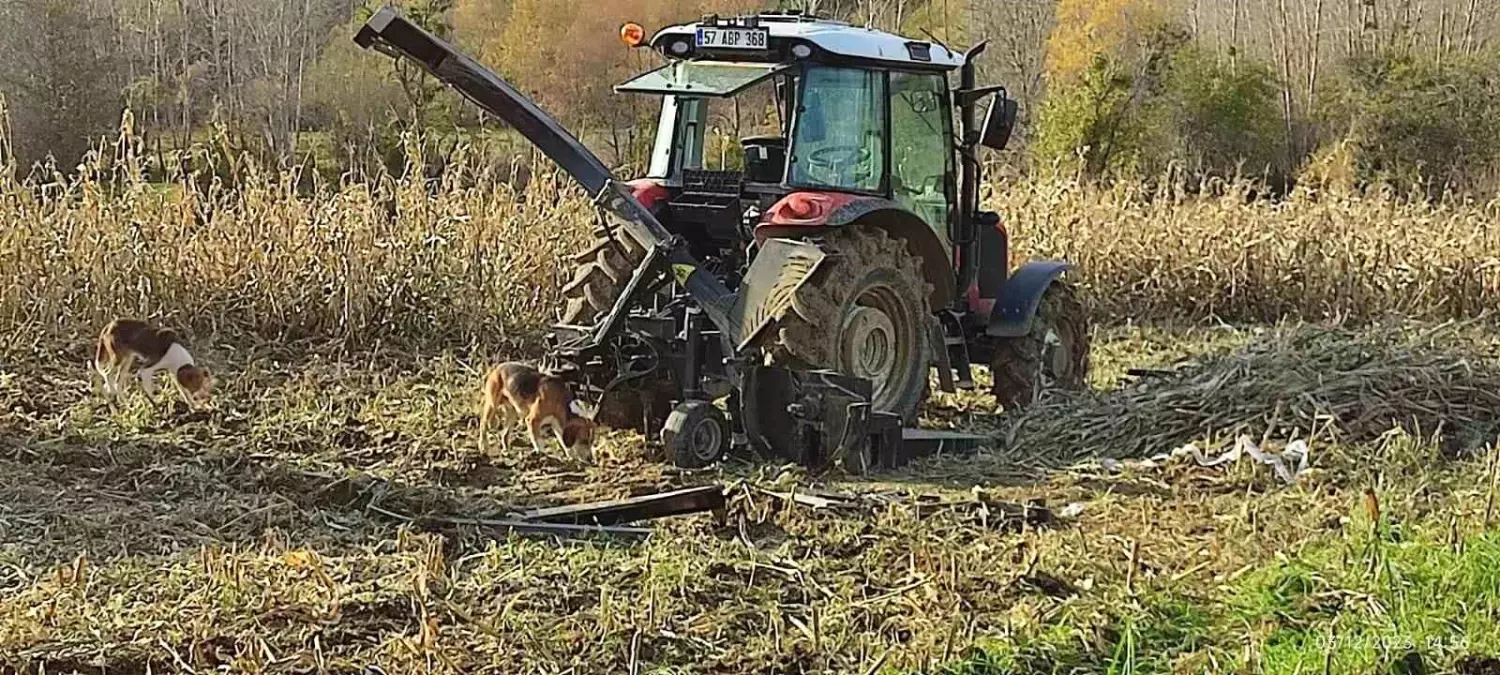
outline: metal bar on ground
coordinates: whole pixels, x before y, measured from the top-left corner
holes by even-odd
[[[653,533],[650,528],[627,527],[615,527],[599,525],[535,522],[515,520],[466,519],[460,518],[418,518],[415,522],[420,525],[472,526],[500,534],[547,535],[576,539],[602,536],[629,539],[646,539]]]
[[[391,511],[370,503],[368,509],[389,518],[431,531],[445,528],[466,526],[495,531],[500,534],[547,535],[576,539],[605,536],[626,539],[646,539],[653,533],[650,528],[616,527],[533,522],[513,520],[439,516],[412,516]]]
[[[522,514],[521,518],[527,522],[562,523],[581,525],[610,525],[717,510],[724,508],[725,500],[723,485],[715,485],[686,489],[619,500],[562,506],[535,510]]]
[[[901,430],[901,441],[899,447],[895,448],[891,456],[877,458],[881,466],[888,469],[899,468],[914,460],[938,454],[956,454],[972,452],[982,445],[995,439],[978,435],[947,431],[905,428]]]

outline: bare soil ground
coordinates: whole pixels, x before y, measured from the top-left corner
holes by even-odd
[[[999,444],[971,456],[934,458],[904,471],[858,479],[747,460],[692,474],[650,460],[639,437],[611,434],[588,467],[516,443],[510,455],[484,458],[476,450],[476,382],[483,363],[455,355],[346,356],[221,345],[207,353],[222,382],[213,411],[195,412],[134,399],[114,411],[89,395],[84,350],[0,352],[0,669],[27,673],[264,672],[724,673],[1031,672],[1495,672],[1500,651],[1500,548],[1493,444],[1450,441],[1441,429],[1398,428],[1374,438],[1321,431],[1313,441],[1313,468],[1290,487],[1250,461],[1206,469],[1187,460],[1102,466],[1087,458],[1139,456],[1112,450],[1108,428],[1090,432],[1100,443],[1068,437],[1052,462],[1033,436],[1025,453]],[[731,486],[729,512],[661,520],[645,542],[499,536],[474,526],[423,531],[399,515],[501,516],[513,509],[628,496],[714,482]],[[1095,386],[1114,389],[1128,368],[1162,368],[1185,358],[1270,340],[1262,329],[1121,327],[1096,337]],[[1411,409],[1471,414],[1483,408],[1474,383],[1452,373],[1489,368],[1494,341],[1486,334]],[[982,395],[936,396],[927,423],[988,430],[1015,429]],[[1189,414],[1178,392],[1110,400],[1118,416]],[[816,489],[846,494],[852,504],[818,509],[773,495]],[[1045,505],[1051,517],[1007,518],[1000,502]]]

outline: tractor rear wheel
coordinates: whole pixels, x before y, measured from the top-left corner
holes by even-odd
[[[576,266],[573,279],[561,289],[566,303],[562,319],[563,324],[573,326],[589,326],[594,324],[597,318],[611,309],[615,300],[628,282],[635,268],[645,256],[645,249],[623,232],[596,231],[595,243],[588,249],[572,258]]]
[[[561,289],[566,303],[561,323],[568,326],[591,327],[609,311],[631,277],[636,267],[644,258],[646,249],[623,231],[601,230],[595,232],[595,241],[591,247],[573,258],[576,267],[572,280]],[[611,428],[636,430],[644,434],[655,433],[670,412],[675,389],[668,380],[657,378],[639,390],[613,392],[602,404],[595,421]]]
[[[874,409],[901,415],[905,421],[913,421],[925,393],[929,371],[928,327],[932,314],[929,301],[931,288],[923,276],[921,259],[908,251],[905,241],[890,236],[885,230],[869,226],[846,226],[829,232],[821,242],[830,255],[817,276],[804,284],[791,296],[791,309],[778,319],[776,341],[770,348],[771,362],[799,368],[823,368],[872,381]]]
[[[1086,313],[1072,286],[1061,282],[1054,282],[1044,294],[1028,334],[1019,337],[1003,339],[996,346],[991,364],[993,391],[999,404],[1009,410],[1035,403],[1046,390],[1083,390],[1087,385],[1090,334]]]

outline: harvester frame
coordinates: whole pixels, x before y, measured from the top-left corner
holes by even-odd
[[[997,214],[980,211],[980,147],[1005,148],[1016,120],[1016,105],[1000,87],[978,87],[976,64],[983,42],[961,55],[945,47],[793,13],[768,13],[667,27],[647,43],[640,27],[628,23],[622,34],[632,46],[649,46],[665,56],[668,64],[620,85],[618,91],[663,95],[662,119],[650,173],[641,179],[623,183],[574,136],[501,77],[386,7],[372,17],[355,38],[359,45],[412,61],[524,135],[591,195],[600,214],[596,245],[581,255],[562,322],[550,336],[550,369],[569,375],[580,398],[596,403],[598,422],[659,434],[674,462],[690,468],[711,464],[741,437],[763,453],[818,467],[839,461],[852,470],[899,465],[913,456],[977,442],[979,438],[906,429],[928,391],[933,368],[942,391],[973,387],[971,361],[991,363],[997,397],[1006,407],[1028,403],[1047,386],[1080,387],[1087,368],[1087,323],[1061,275],[1071,267],[1062,261],[1037,261],[1009,270],[1006,233]],[[731,171],[702,169],[703,101],[773,80],[785,114],[781,137],[743,139],[747,166]],[[833,96],[885,94],[899,80],[915,84],[905,102],[942,130],[906,136],[947,164],[921,186],[900,185],[892,155],[892,103],[881,100],[879,122],[840,146],[841,124]],[[871,84],[839,90],[838,77]],[[920,195],[938,209],[918,214]],[[957,89],[946,87],[952,70],[960,75]],[[992,100],[981,125],[978,104]]]

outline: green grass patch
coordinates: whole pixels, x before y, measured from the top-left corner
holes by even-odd
[[[984,642],[939,672],[949,675],[1096,673],[1111,675],[1196,672],[1249,672],[1265,674],[1411,672],[1409,664],[1419,658],[1427,672],[1450,672],[1463,658],[1500,656],[1500,531],[1492,529],[1456,540],[1443,513],[1405,527],[1384,523],[1374,529],[1363,512],[1349,519],[1347,533],[1311,545],[1301,552],[1251,571],[1207,597],[1189,597],[1167,584],[1134,597],[1090,599],[1065,608],[1054,620],[1025,636]],[[1090,629],[1089,614],[1105,618],[1100,626]]]
[[[1336,672],[1365,672],[1386,667],[1414,651],[1426,662],[1449,666],[1467,654],[1500,655],[1500,533],[1493,530],[1456,542],[1448,540],[1446,523],[1434,523],[1405,532],[1383,527],[1379,535],[1357,534],[1251,575],[1230,601],[1231,617],[1258,629],[1259,672],[1290,673],[1322,669],[1326,658]]]

